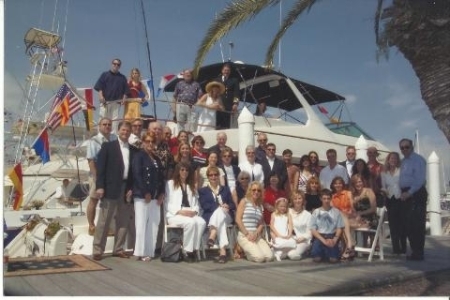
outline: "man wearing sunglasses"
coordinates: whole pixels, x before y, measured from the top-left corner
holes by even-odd
[[[126,95],[129,93],[129,89],[126,77],[119,72],[121,65],[121,60],[116,58],[112,60],[112,62],[110,70],[103,72],[93,88],[98,92],[100,104],[99,117],[107,117],[113,120],[113,131],[117,126],[118,122],[120,105],[126,99]]]
[[[421,156],[414,152],[412,140],[403,138],[399,143],[400,149],[404,157],[401,163],[399,183],[401,191],[400,199],[405,202],[405,211],[406,217],[405,221],[407,236],[410,244],[411,254],[407,256],[407,260],[422,261],[424,258],[424,248],[426,225],[426,203],[428,194],[425,187],[426,179],[426,160]]]

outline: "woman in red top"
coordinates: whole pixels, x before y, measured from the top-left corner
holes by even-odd
[[[344,236],[347,247],[341,258],[344,260],[349,260],[353,259],[355,255],[354,246],[353,235],[351,229],[351,220],[354,220],[356,216],[355,212],[353,208],[353,204],[352,195],[350,191],[344,189],[345,185],[344,179],[340,176],[336,176],[331,183],[332,193],[332,200],[331,202],[332,206],[340,210],[344,221]]]
[[[280,198],[281,197],[286,197],[286,192],[283,190],[278,189],[279,178],[277,174],[276,173],[272,173],[268,176],[270,176],[269,186],[265,188],[264,197],[264,201],[263,205],[264,209],[263,213],[264,215],[264,220],[266,224],[266,225],[270,225],[271,217],[272,212],[276,209],[274,207],[276,199]]]
[[[176,156],[178,151],[178,148],[181,143],[189,143],[189,135],[187,131],[183,130],[182,130],[178,133],[177,137],[172,137],[168,143],[170,148],[170,150],[173,156]]]
[[[125,103],[124,115],[124,119],[129,121],[138,118],[140,118],[141,114],[141,104],[145,102],[149,98],[147,90],[142,86],[141,77],[139,69],[133,68],[130,74],[130,78],[128,82],[129,90],[128,98],[133,98],[133,100],[131,99]]]

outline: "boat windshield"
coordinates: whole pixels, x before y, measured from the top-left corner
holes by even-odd
[[[337,134],[345,135],[354,137],[358,138],[362,135],[363,135],[365,139],[373,140],[375,140],[355,123],[353,122],[340,122],[338,123],[331,123],[325,124],[330,130]]]

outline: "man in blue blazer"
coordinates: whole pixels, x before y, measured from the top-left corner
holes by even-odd
[[[118,130],[118,140],[107,142],[103,144],[99,153],[97,163],[97,168],[96,191],[98,199],[100,199],[100,212],[93,243],[93,260],[101,260],[105,247],[110,224],[115,216],[115,239],[113,252],[113,256],[124,258],[130,257],[124,251],[123,246],[125,242],[128,226],[131,214],[134,207],[132,203],[132,173],[131,164],[134,154],[139,150],[128,143],[128,139],[131,133],[131,123],[124,121],[119,123]]]

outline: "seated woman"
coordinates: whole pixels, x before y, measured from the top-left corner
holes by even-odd
[[[331,185],[333,194],[332,195],[332,200],[331,205],[341,211],[343,218],[345,227],[344,228],[344,237],[346,244],[347,248],[343,254],[342,257],[343,260],[350,260],[354,258],[356,254],[355,255],[354,247],[353,232],[350,225],[356,217],[353,207],[352,202],[352,196],[350,191],[344,189],[345,185],[344,179],[338,175],[332,180]]]
[[[218,238],[219,246],[219,257],[217,261],[219,263],[226,263],[226,250],[225,248],[229,242],[227,235],[227,226],[233,223],[236,208],[231,196],[231,192],[227,186],[223,186],[219,184],[219,169],[215,166],[209,166],[206,172],[209,179],[207,186],[198,190],[199,196],[199,202],[203,212],[202,216],[205,220],[209,227],[209,233],[208,246],[210,247],[214,246],[216,238]]]
[[[315,209],[322,206],[319,194],[321,187],[320,181],[318,177],[312,176],[308,181],[306,185],[305,202],[306,200],[305,209],[310,213]]]
[[[188,261],[195,259],[194,252],[199,250],[202,236],[206,226],[205,220],[199,216],[199,207],[196,195],[194,180],[194,174],[190,170],[189,164],[185,162],[180,162],[175,167],[174,175],[172,180],[167,181],[165,190],[166,194],[166,217],[169,225],[175,225],[183,227],[183,247],[186,252],[187,260]]]
[[[294,232],[294,238],[296,242],[296,247],[287,253],[288,258],[292,260],[300,260],[305,252],[310,248],[310,244],[312,236],[310,229],[308,228],[310,221],[311,217],[311,213],[305,210],[305,196],[303,192],[299,191],[296,191],[291,194],[291,200],[292,206],[289,210],[289,215],[290,213],[292,219]]]
[[[263,203],[264,209],[264,219],[265,225],[270,225],[271,219],[271,215],[275,210],[275,201],[279,198],[286,197],[286,195],[285,191],[278,188],[279,180],[278,174],[277,174],[273,172],[269,175],[270,177],[269,186],[265,188],[264,195],[264,205]]]
[[[292,218],[288,211],[288,200],[285,198],[279,198],[274,202],[275,210],[271,215],[270,228],[270,233],[272,242],[272,246],[274,250],[274,255],[277,261],[280,261],[287,256],[287,252],[295,248],[296,246],[296,240],[293,239],[293,227]]]
[[[243,198],[244,198],[250,183],[250,175],[249,173],[245,171],[241,171],[238,175],[237,177],[237,181],[235,189],[232,192],[232,197],[237,207]]]
[[[356,218],[354,223],[354,227],[358,228],[362,227],[375,229],[377,227],[378,223],[377,224],[378,219],[376,213],[376,208],[377,208],[375,195],[372,189],[364,186],[362,175],[356,174],[351,177],[350,190],[352,194],[353,200],[353,207],[355,212]]]
[[[249,186],[245,198],[239,203],[236,214],[236,224],[238,225],[239,231],[237,239],[239,246],[244,250],[247,260],[254,262],[264,262],[273,260],[273,254],[268,244],[264,238],[261,237],[264,229],[263,212],[263,200],[262,196],[263,192],[263,188],[261,182],[253,181]]]
[[[312,245],[311,254],[314,262],[319,262],[327,258],[332,264],[338,262],[339,258],[339,253],[338,242],[344,226],[342,215],[339,210],[331,206],[331,191],[327,189],[323,189],[320,194],[322,206],[313,212],[310,220],[309,227],[314,238]]]
[[[217,167],[218,158],[218,154],[215,152],[209,152],[207,155],[207,166],[198,169],[198,173],[197,178],[198,182],[197,184],[198,188],[206,187],[209,183],[209,178],[207,175],[207,169],[210,167]],[[219,175],[219,182],[221,186],[227,185],[225,183],[225,174],[223,170],[219,168],[218,167]]]

